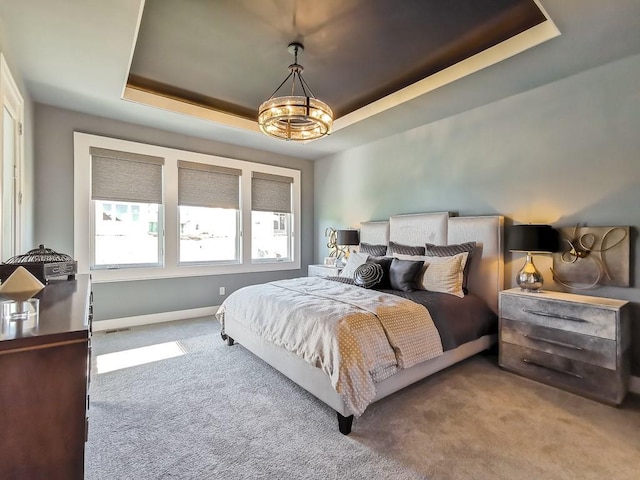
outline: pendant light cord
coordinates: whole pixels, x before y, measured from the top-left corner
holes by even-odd
[[[274,91],[269,98],[269,100],[274,98],[277,93],[285,84],[289,79],[293,77],[292,82],[291,92],[291,96],[295,96],[295,90],[296,76],[302,89],[302,90],[305,97],[316,98],[314,94],[309,86],[302,76],[298,67],[303,67],[298,64],[298,45],[294,49],[294,63],[289,67],[291,70],[289,74],[282,82]]]

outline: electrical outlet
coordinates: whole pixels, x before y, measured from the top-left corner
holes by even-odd
[[[225,295],[225,287],[220,287],[219,290],[219,294],[221,295]]]

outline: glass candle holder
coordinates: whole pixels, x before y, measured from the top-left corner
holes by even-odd
[[[1,302],[0,307],[0,318],[2,325],[2,336],[18,336],[28,334],[38,328],[39,310],[39,299],[35,298],[25,300],[6,300]]]

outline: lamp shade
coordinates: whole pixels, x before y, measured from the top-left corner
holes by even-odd
[[[550,253],[558,251],[559,247],[559,235],[557,231],[549,225],[517,225],[510,227],[507,231],[507,250],[514,252],[537,252]]]
[[[336,240],[337,245],[359,245],[359,235],[358,230],[338,230],[337,233],[337,242]]]

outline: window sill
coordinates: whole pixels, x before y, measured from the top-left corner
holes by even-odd
[[[103,270],[101,269],[78,273],[91,273],[93,283],[106,283],[126,281],[133,281],[188,277],[197,276],[208,276],[251,273],[275,271],[296,270],[301,269],[299,261],[288,261],[285,262],[253,263],[248,265],[245,264],[241,265],[237,264],[210,266],[178,266],[174,267],[130,268],[113,269]]]

